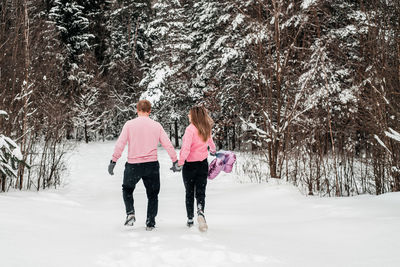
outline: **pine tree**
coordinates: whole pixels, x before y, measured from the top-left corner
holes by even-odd
[[[91,137],[96,134],[100,125],[102,117],[101,115],[95,113],[97,109],[96,105],[98,101],[98,88],[94,87],[87,87],[84,91],[79,97],[77,101],[73,110],[76,115],[74,119],[74,123],[75,129],[79,130],[78,135],[79,137],[79,131],[83,130],[83,134],[85,142],[88,143],[92,138],[92,140],[96,138]]]
[[[175,145],[179,146],[178,139],[187,122],[187,114],[190,106],[199,101],[202,97],[202,93],[192,86],[191,81],[191,75],[189,71],[192,63],[188,56],[190,49],[192,38],[188,22],[192,14],[191,1],[175,0],[173,1],[157,0],[153,6],[154,12],[154,16],[146,32],[147,36],[152,40],[152,55],[150,59],[150,67],[141,83],[147,88],[144,96],[154,100],[154,115],[166,126],[173,124],[174,126]]]
[[[79,64],[82,60],[83,53],[90,48],[89,40],[94,37],[94,36],[88,32],[89,28],[89,21],[86,15],[83,13],[84,7],[78,3],[78,0],[55,0],[53,8],[50,11],[49,17],[55,22],[56,26],[60,33],[61,41],[65,44],[68,56],[67,69],[68,71],[76,68],[76,64]]]
[[[0,133],[0,191],[6,191],[6,183],[8,178],[17,178],[18,176],[17,172],[18,168],[18,163],[22,161],[22,155],[19,147],[13,140],[6,136]],[[5,111],[0,110],[0,116],[8,116]]]
[[[135,1],[131,1],[124,0],[114,2],[107,16],[107,31],[111,33],[106,42],[108,47],[105,53],[105,63],[104,68],[107,73],[107,85],[109,89],[108,99],[110,99],[112,112],[108,115],[112,124],[105,128],[111,130],[111,135],[117,136],[126,120],[130,119],[136,115],[136,110],[135,105],[144,89],[140,83],[148,66],[149,50],[150,41],[145,34],[151,14],[151,4],[149,0]]]

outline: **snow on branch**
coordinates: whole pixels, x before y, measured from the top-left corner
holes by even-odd
[[[400,142],[400,133],[399,133],[391,128],[389,128],[389,131],[391,132],[385,131],[386,136],[387,136],[392,139],[394,139],[396,141]]]
[[[302,8],[305,9],[309,8],[311,6],[317,2],[317,0],[303,0],[302,4],[301,5]]]
[[[265,138],[265,142],[271,142],[271,140],[272,139],[268,138],[268,133],[261,129],[254,123],[249,122],[245,120],[241,117],[240,116],[240,120],[247,126],[251,128],[250,129],[255,131],[259,137],[264,138]]]
[[[7,176],[12,176],[17,177],[17,167],[16,162],[22,161],[23,157],[19,147],[15,142],[8,137],[4,136],[5,135],[0,134],[0,173]]]
[[[376,135],[374,135],[374,137],[382,147],[386,149],[391,155],[392,153],[391,152],[386,146],[380,138]]]

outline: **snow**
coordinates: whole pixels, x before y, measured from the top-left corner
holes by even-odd
[[[172,70],[169,67],[165,66],[163,68],[157,69],[153,80],[149,83],[148,88],[156,88],[160,86],[169,75],[170,74]]]
[[[213,49],[219,49],[225,42],[229,37],[227,36],[220,36],[222,37],[218,38],[213,46]]]
[[[387,136],[399,142],[400,142],[400,133],[398,132],[397,132],[391,128],[389,128],[390,132],[385,131],[386,136]]]
[[[19,146],[10,138],[1,134],[0,135],[0,149],[1,149],[12,154],[12,156],[19,160],[22,160],[22,155]],[[1,150],[0,152],[2,152]]]
[[[150,103],[154,104],[159,101],[159,100],[162,95],[162,91],[159,89],[152,89],[150,90],[144,91],[140,97],[140,99],[145,99],[149,101],[150,101]]]
[[[217,23],[217,24],[224,23],[225,23],[230,19],[231,15],[232,14],[226,14],[222,15],[222,16],[218,18]]]
[[[243,14],[239,13],[235,18],[232,23],[233,27],[233,31],[234,30],[241,24],[242,24],[245,18],[245,16]]]
[[[382,140],[376,135],[374,135],[374,137],[383,148],[385,148],[391,155],[391,152],[386,146]]]
[[[221,175],[207,184],[206,215],[209,226],[208,233],[201,233],[195,228],[188,229],[185,225],[184,189],[180,173],[172,173],[169,169],[171,162],[165,150],[159,149],[159,159],[161,167],[161,191],[159,197],[159,211],[156,230],[149,232],[145,231],[146,196],[142,182],[138,184],[134,195],[137,220],[133,229],[121,226],[125,218],[121,190],[122,177],[125,155],[117,164],[114,177],[107,174],[107,166],[114,147],[115,142],[81,144],[70,158],[70,175],[62,189],[39,192],[10,192],[0,194],[0,246],[2,266],[134,266],[192,266],[343,266],[397,266],[400,259],[398,249],[400,214],[400,193],[392,193],[379,196],[367,195],[349,198],[329,198],[307,197],[299,193],[298,189],[279,180],[269,179],[269,183],[256,184],[240,183],[234,173]]]
[[[354,92],[350,89],[345,89],[341,91],[339,95],[340,102],[343,104],[346,104],[350,102],[356,102],[356,97],[355,99]]]
[[[333,33],[338,36],[338,37],[344,39],[342,38],[347,38],[350,36],[348,35],[353,35],[357,34],[357,28],[353,25],[347,25],[346,27],[338,29],[332,30],[332,34]]]
[[[6,115],[8,115],[7,112],[6,112],[2,110],[0,110],[0,115],[8,116]]]
[[[302,8],[305,9],[309,8],[309,7],[317,2],[317,0],[303,0],[303,1],[301,5]]]
[[[239,54],[237,50],[235,49],[230,48],[226,48],[222,50],[224,51],[224,52],[222,56],[221,62],[221,66],[222,66],[228,63],[229,61],[234,59],[238,57]]]

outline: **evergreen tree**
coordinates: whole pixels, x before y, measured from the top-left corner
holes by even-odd
[[[172,1],[162,0],[157,0],[153,6],[154,12],[154,16],[146,32],[147,36],[152,40],[152,55],[150,59],[150,67],[141,83],[147,87],[144,96],[154,99],[154,108],[155,116],[166,126],[173,124],[174,128],[175,145],[179,146],[178,139],[182,131],[187,124],[187,115],[190,106],[199,101],[202,97],[202,93],[192,86],[190,70],[192,58],[188,57],[192,40],[190,32],[189,22],[192,12],[191,5],[191,1],[177,0]]]
[[[89,33],[89,20],[83,11],[84,7],[80,5],[78,0],[55,0],[54,5],[50,12],[49,16],[55,22],[56,26],[60,33],[61,40],[65,45],[67,50],[68,58],[66,65],[68,71],[77,67],[76,64],[79,64],[82,60],[84,52],[90,48],[89,40],[95,36]]]
[[[113,125],[105,127],[112,131],[112,135],[117,136],[126,120],[130,119],[136,115],[136,109],[135,105],[140,97],[143,89],[140,83],[148,66],[149,50],[150,41],[145,34],[151,14],[151,5],[150,0],[132,1],[123,0],[114,2],[107,16],[107,29],[110,34],[107,41],[108,47],[105,54],[105,68],[107,72],[107,85],[109,89],[109,98],[112,104],[112,111],[109,115]]]
[[[17,176],[18,164],[23,158],[19,147],[13,140],[6,136],[0,133],[0,191],[6,191],[6,182],[8,178],[16,178]],[[7,112],[0,110],[0,116],[7,116]]]

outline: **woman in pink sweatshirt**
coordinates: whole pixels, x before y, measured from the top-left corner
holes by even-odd
[[[205,194],[207,182],[208,170],[208,163],[207,159],[208,155],[208,146],[210,149],[210,153],[215,155],[216,151],[216,148],[211,135],[211,130],[213,122],[204,107],[192,107],[188,116],[191,124],[186,128],[180,153],[180,158],[178,162],[179,167],[183,165],[182,173],[186,194],[186,208],[188,220],[186,225],[189,227],[193,226],[194,208],[194,197],[196,197],[197,205],[197,211],[199,227],[201,231],[207,230],[207,226],[204,215],[205,199]]]

